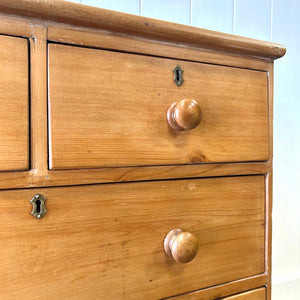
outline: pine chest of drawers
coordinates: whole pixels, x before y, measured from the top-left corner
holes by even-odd
[[[61,1],[1,0],[0,5],[0,140],[0,238],[0,299],[11,299],[270,299],[272,168],[272,105],[273,61],[285,54],[285,48],[279,45],[75,4]]]

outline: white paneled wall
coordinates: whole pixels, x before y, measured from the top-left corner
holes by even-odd
[[[192,20],[191,25],[202,28],[229,33],[233,33],[234,27],[234,0],[219,0],[217,6],[215,1],[207,0],[194,0],[190,2],[192,7],[191,14]]]
[[[235,0],[235,7],[234,34],[265,40],[270,40],[271,36],[271,21],[272,1],[268,0]]]
[[[273,300],[300,300],[300,193],[298,189],[300,185],[300,87],[299,79],[300,61],[299,51],[300,47],[300,0],[125,0],[74,0],[74,2],[150,17],[213,30],[282,43],[287,47],[287,56],[275,62],[274,119],[274,185],[273,208]]]
[[[154,0],[144,0],[140,2],[142,3],[141,15],[158,19],[189,25],[191,24],[191,0],[174,0],[170,1]]]
[[[273,212],[273,283],[274,288],[273,293],[278,298],[273,299],[300,299],[300,193],[298,189],[300,186],[300,110],[300,86],[299,81],[300,59],[298,53],[298,49],[300,49],[299,30],[300,26],[300,0],[273,0],[272,11],[272,40],[284,44],[287,48],[287,55],[275,63],[275,80],[274,93],[275,97],[274,116],[274,189]]]
[[[136,14],[139,15],[141,11],[140,7],[141,3],[140,0],[122,0],[124,1],[116,0],[81,0],[82,5],[83,4],[100,7],[112,10],[115,10],[132,14]],[[80,2],[80,1],[77,0],[76,2]]]

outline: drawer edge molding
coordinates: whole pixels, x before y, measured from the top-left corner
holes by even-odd
[[[211,177],[242,175],[261,175],[268,174],[272,168],[271,162],[259,162],[255,163],[239,163],[217,164],[185,165],[175,165],[159,167],[131,167],[113,168],[91,169],[68,170],[56,171],[49,171],[44,175],[38,174],[33,170],[22,172],[0,172],[0,189],[35,187],[58,186],[106,183],[155,180],[162,180],[166,179]]]

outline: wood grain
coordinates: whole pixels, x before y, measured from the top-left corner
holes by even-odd
[[[267,73],[263,72],[151,57],[54,44],[49,44],[49,101],[50,111],[49,138],[50,144],[49,157],[50,169],[70,169],[104,167],[180,164],[207,162],[263,161],[268,159],[268,96]],[[200,105],[202,112],[202,123],[194,130],[177,132],[170,129],[166,120],[167,109],[171,103],[188,98],[195,99]],[[178,88],[173,81],[173,68],[179,64],[184,71],[184,84]]]
[[[0,281],[6,283],[0,286],[1,299],[49,299],[53,298],[68,299],[157,299],[239,279],[264,272],[264,176],[244,176],[223,178],[179,180],[156,182],[98,185],[88,186],[0,191],[1,230],[0,235],[2,242],[0,249]],[[199,252],[192,262],[183,265],[173,262],[163,251],[163,239],[170,229],[178,227],[192,232],[199,240]],[[29,201],[36,192],[47,198],[46,205],[48,212],[43,219],[39,220],[30,215],[31,207]]]
[[[29,89],[28,84],[28,40],[21,38],[17,38],[0,35],[0,97],[0,171],[25,170],[29,168],[29,98],[28,93]]]
[[[195,45],[204,48],[263,57],[268,57],[274,59],[285,55],[285,48],[281,45],[269,42],[265,42],[218,32],[157,20],[103,9],[81,5],[64,1],[50,0],[45,1],[33,0],[1,0],[0,5],[0,11],[9,13],[61,22],[74,25],[79,25],[93,28],[106,30],[134,36],[140,36],[152,39],[162,40],[165,42],[169,42],[190,45]]]

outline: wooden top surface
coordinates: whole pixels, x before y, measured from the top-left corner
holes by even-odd
[[[164,21],[138,16],[107,10],[59,0],[0,0],[0,12],[32,17],[51,21],[55,21],[73,25],[82,26],[111,31],[128,35],[159,40],[186,45],[191,45],[213,50],[219,50],[232,53],[242,54],[273,59],[279,58],[285,54],[286,50],[282,45],[227,34]]]

